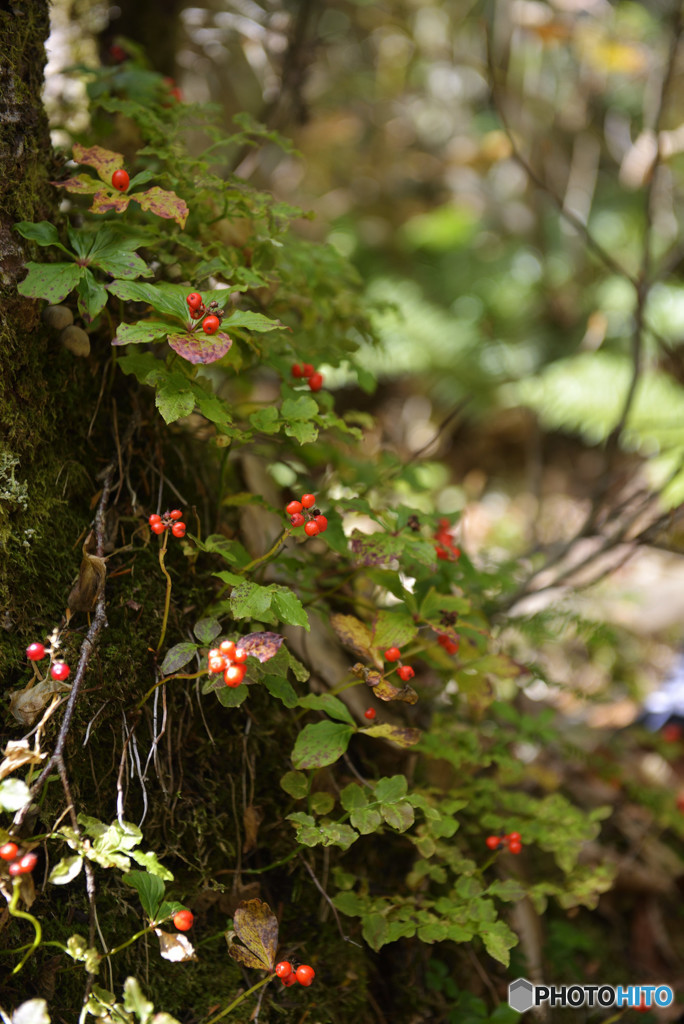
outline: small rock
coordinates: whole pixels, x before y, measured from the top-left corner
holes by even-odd
[[[90,353],[90,342],[88,334],[84,330],[74,325],[65,328],[60,335],[60,340],[65,347],[76,356],[83,357],[87,357]]]
[[[60,330],[72,324],[73,324],[73,315],[71,310],[67,307],[63,305],[49,305],[43,310],[42,317],[45,324],[50,327],[56,330]]]

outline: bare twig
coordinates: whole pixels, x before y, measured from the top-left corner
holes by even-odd
[[[334,915],[340,936],[344,941],[362,948],[360,943],[357,943],[344,933],[336,907],[321,884],[318,880],[313,870],[304,857],[300,855],[301,860],[311,877],[316,887],[331,908]]]

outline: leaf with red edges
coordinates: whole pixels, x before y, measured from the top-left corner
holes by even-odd
[[[187,204],[173,192],[164,190],[155,186],[144,192],[132,194],[130,198],[139,203],[143,210],[149,211],[162,218],[175,220],[182,229],[184,227],[189,211]]]
[[[221,358],[228,352],[232,345],[232,340],[227,334],[219,332],[213,335],[207,335],[202,332],[186,332],[184,333],[169,334],[168,342],[172,349],[185,359],[194,364],[206,364],[214,362]]]

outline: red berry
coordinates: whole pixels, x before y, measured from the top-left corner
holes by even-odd
[[[186,524],[182,522],[176,522],[171,526],[171,531],[174,537],[181,538],[185,536],[186,530]]]
[[[501,841],[499,836],[491,836],[487,837],[486,842],[487,847],[492,850],[498,849]]]
[[[319,528],[319,532],[323,533],[327,529],[328,523],[326,516],[322,515],[315,516],[313,521],[317,524]]]
[[[314,372],[314,368],[312,364],[304,363],[301,367],[301,374],[303,377],[310,378]]]
[[[399,648],[395,646],[393,646],[385,650],[384,655],[385,660],[390,662],[394,662],[398,660],[401,656]]]
[[[121,63],[127,59],[127,52],[120,46],[115,44],[109,47],[109,53],[113,60],[117,62],[117,63]]]
[[[295,971],[296,979],[301,985],[309,987],[311,985],[315,976],[315,971],[308,965],[302,965]]]
[[[313,520],[306,523],[305,528],[305,533],[310,537],[316,536],[320,531],[318,525]]]
[[[175,914],[173,918],[173,922],[176,928],[181,931],[187,931],[192,927],[194,920],[194,916],[191,911],[187,909],[183,909]]]
[[[677,798],[676,804],[679,811],[684,811],[684,792],[680,792]]]
[[[60,681],[66,680],[70,673],[70,668],[64,661],[57,661],[52,666],[50,672],[53,679]]]
[[[448,639],[446,644],[444,644],[444,649],[447,654],[452,655],[457,653],[459,648],[458,642],[455,642]]]
[[[402,665],[397,669],[398,675],[402,681],[406,682],[415,676],[415,670],[410,666],[406,665]]]
[[[298,527],[305,523],[305,517],[300,513],[296,513],[291,516],[291,522],[294,527]]]
[[[12,861],[16,858],[18,851],[18,847],[16,843],[10,841],[0,847],[0,859],[7,861]]]
[[[317,392],[322,389],[323,383],[323,375],[317,372],[311,375],[309,379],[309,386],[312,391]]]
[[[371,707],[367,709],[364,713],[364,717],[370,720],[375,719],[376,715],[375,709]]]
[[[238,687],[242,682],[246,673],[246,666],[243,664],[232,664],[224,671],[224,680],[226,684],[231,687]]]
[[[198,319],[204,315],[206,311],[203,305],[195,309],[191,309],[190,314],[193,319]]]
[[[445,560],[449,558],[448,552],[443,548],[437,545],[435,549],[438,559]]]
[[[509,841],[508,848],[511,854],[519,854],[522,849],[522,845],[520,841]]]
[[[665,742],[672,743],[677,742],[682,739],[683,732],[682,727],[675,723],[669,723],[662,728],[662,737]]]
[[[299,364],[293,364],[291,371],[292,376],[296,378],[300,378],[304,375],[302,366]]]
[[[316,501],[315,495],[311,494],[304,494],[301,499],[301,503],[304,508],[308,509],[314,506]]]
[[[32,872],[37,863],[38,859],[37,854],[30,852],[23,855],[19,860],[13,861],[8,870],[10,875],[28,874]]]
[[[227,667],[226,658],[220,657],[218,658],[209,658],[208,663],[208,671],[213,674],[217,674],[224,671]]]
[[[283,961],[276,964],[275,968],[275,972],[278,977],[282,979],[289,977],[293,973],[293,969],[291,963],[287,961]]]
[[[219,318],[212,314],[209,314],[204,320],[202,326],[205,333],[209,335],[216,333],[220,325]]]
[[[199,308],[202,303],[202,299],[200,293],[191,293],[186,297],[186,301],[190,310],[195,310]]]
[[[219,647],[219,651],[230,660],[234,660],[235,650],[235,642],[229,640],[225,640],[220,643]]]
[[[26,650],[26,655],[28,659],[34,661],[40,660],[46,655],[46,650],[43,644],[35,641],[34,643],[30,644]]]
[[[247,661],[248,653],[240,648],[236,648],[233,656],[232,657],[232,661],[237,664],[243,664]]]
[[[509,842],[520,842],[521,838],[520,834],[517,832],[511,832],[504,838]]]
[[[287,514],[291,516],[302,511],[302,505],[300,501],[292,500],[287,504],[286,509]]]
[[[176,521],[182,519],[183,513],[181,510],[175,509],[169,512],[168,515],[170,519]]]
[[[151,526],[162,521],[160,514],[150,514],[148,521]]]
[[[297,979],[295,973],[293,973],[288,976],[280,979],[282,983],[285,987],[290,987],[296,983]]]
[[[112,186],[119,191],[124,192],[128,189],[130,181],[129,174],[123,169],[116,169],[112,176]]]
[[[149,525],[152,532],[158,535],[162,534],[167,528],[164,523],[160,521],[161,522],[155,522]]]

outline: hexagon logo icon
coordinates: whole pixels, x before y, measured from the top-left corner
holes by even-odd
[[[509,985],[508,1003],[511,1008],[520,1013],[527,1012],[534,1004],[534,987],[530,982],[525,979],[518,979]]]

